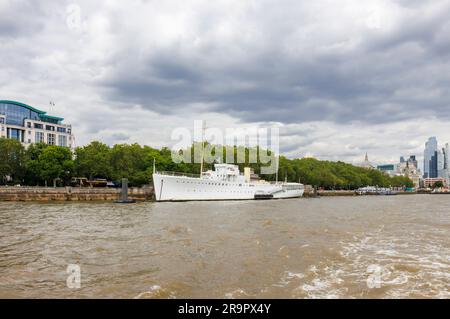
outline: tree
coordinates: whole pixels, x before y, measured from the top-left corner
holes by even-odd
[[[391,178],[391,186],[396,187],[401,187],[412,188],[414,187],[414,183],[413,182],[410,178],[403,176],[395,176]]]
[[[41,180],[47,183],[52,182],[55,187],[58,180],[62,180],[66,185],[70,180],[73,175],[74,165],[72,158],[72,153],[70,149],[65,147],[51,146],[47,146],[43,150],[35,164],[35,168]]]
[[[126,144],[120,144],[113,147],[111,151],[111,158],[112,176],[115,181],[121,181],[122,178],[128,178],[130,185],[139,186],[150,183],[151,177],[151,172],[147,171],[148,165],[146,161],[145,150],[138,144],[134,144],[130,145]]]
[[[40,157],[43,152],[49,145],[42,143],[33,144],[28,147],[26,151],[25,179],[26,186],[27,185],[37,186],[42,182],[41,173],[40,171],[41,167],[39,160]]]
[[[0,138],[0,184],[4,184],[8,181],[11,181],[15,183],[22,182],[24,177],[25,169],[25,150],[19,141],[14,139],[10,139]]]
[[[437,181],[436,183],[435,181],[434,188],[434,189],[438,188],[442,188],[444,187],[444,183],[441,181]]]
[[[112,174],[111,165],[111,149],[107,145],[97,141],[95,141],[84,147],[78,147],[75,151],[75,160],[74,162],[76,174],[80,177],[88,177],[89,179],[98,178],[103,178],[110,179]]]
[[[11,178],[16,182],[23,182],[27,185],[38,185],[42,183],[55,182],[59,179],[65,183],[69,181],[75,170],[79,177],[100,178],[105,178],[120,182],[122,178],[128,178],[132,186],[140,186],[151,183],[153,170],[153,161],[156,160],[156,169],[160,171],[174,171],[186,173],[199,174],[200,168],[198,152],[193,152],[193,146],[201,147],[199,143],[180,151],[190,155],[191,163],[178,163],[173,160],[174,151],[168,148],[157,149],[137,144],[118,144],[111,148],[103,143],[95,141],[86,146],[77,148],[75,152],[75,160],[73,160],[71,151],[67,148],[42,144],[30,145],[26,151],[18,141],[12,140],[0,139],[0,183],[4,183],[7,178]],[[290,182],[298,182],[328,189],[356,189],[363,186],[398,187],[414,187],[413,183],[408,177],[398,176],[392,178],[377,170],[358,167],[342,162],[321,161],[313,158],[291,159],[281,156],[279,163],[279,180],[286,180]],[[234,155],[232,163],[239,165],[241,171],[245,167],[252,167],[256,173],[261,173],[261,168],[270,164],[258,162],[250,163],[249,155],[252,149],[235,146],[210,145],[205,145],[222,151],[223,155],[222,162],[226,162],[228,155]],[[237,163],[237,151],[245,151],[245,163]],[[268,181],[274,181],[276,174],[261,176]],[[205,162],[204,169],[212,169],[213,164]],[[211,155],[220,162],[219,155],[215,153]],[[267,156],[272,156],[271,151],[266,151]],[[259,158],[260,151],[258,146],[256,150]]]

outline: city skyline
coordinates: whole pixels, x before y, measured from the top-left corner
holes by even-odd
[[[0,3],[0,38],[4,44],[0,56],[0,99],[20,101],[62,116],[73,125],[79,146],[97,139],[109,144],[137,142],[157,147],[174,144],[168,132],[203,118],[213,127],[278,126],[281,134],[280,143],[282,153],[289,157],[313,156],[322,159],[359,163],[367,152],[374,163],[396,163],[400,156],[416,155],[419,162],[423,162],[423,146],[428,137],[435,136],[441,141],[450,141],[448,106],[450,93],[447,85],[450,68],[447,62],[450,51],[448,35],[450,4],[446,1],[405,2],[400,1],[344,1],[338,7],[330,1],[304,2],[285,1],[273,3],[237,2],[230,5],[224,2],[151,2],[135,1],[124,7],[114,1],[97,2],[79,1],[72,3],[8,1]]]

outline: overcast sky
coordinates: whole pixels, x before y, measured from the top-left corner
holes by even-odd
[[[401,155],[416,154],[422,158],[424,145],[429,136],[436,136],[442,144],[450,139],[450,0],[444,0],[334,0],[249,1],[241,0],[169,1],[134,0],[128,1],[46,1],[0,0],[0,99],[18,100],[49,112],[49,100],[57,103],[50,111],[73,125],[78,146],[97,138],[109,144],[137,142],[157,147],[174,144],[170,134],[175,127],[193,127],[193,120],[204,119],[210,127],[278,126],[281,131],[281,151],[289,157],[314,156],[323,159],[340,160],[356,163],[362,161],[366,152],[374,163],[396,162]]]

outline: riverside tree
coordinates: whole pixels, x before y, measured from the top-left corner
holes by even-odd
[[[98,178],[104,178],[118,182],[123,178],[128,178],[132,186],[141,186],[152,182],[153,163],[155,159],[157,171],[174,171],[186,173],[199,174],[200,168],[199,159],[193,161],[195,154],[191,147],[181,151],[191,154],[191,163],[174,163],[172,159],[172,151],[168,148],[157,149],[137,144],[119,144],[112,147],[100,142],[95,141],[86,146],[76,148],[74,157],[69,148],[39,144],[30,145],[26,151],[18,141],[0,139],[0,183],[5,183],[7,178],[16,183],[23,183],[29,185],[55,184],[58,180],[64,185],[68,184],[73,176],[93,179]],[[311,158],[291,159],[281,156],[279,163],[279,180],[286,180],[290,182],[299,182],[327,189],[347,189],[351,190],[370,185],[382,187],[413,187],[413,183],[408,177],[398,176],[392,178],[380,171],[358,167],[342,162],[323,161]],[[249,159],[250,149],[245,148],[245,163],[237,163],[237,152],[240,147],[228,147],[217,145],[217,149],[222,148],[223,158],[218,162],[226,162],[228,150],[233,153],[234,161],[240,168],[251,167],[257,173],[261,173],[261,168],[268,164],[250,163]],[[276,180],[276,174],[262,176],[265,180],[272,181]],[[212,169],[212,164],[205,163],[204,169]]]
[[[443,188],[444,187],[444,183],[442,181],[438,181],[434,184],[433,188],[435,189],[439,188]]]
[[[73,175],[74,165],[72,158],[72,153],[70,149],[65,147],[49,146],[44,148],[38,159],[37,163],[37,167],[39,174],[40,178],[47,184],[51,182],[55,187],[57,182],[61,180],[62,184],[68,184],[70,180]]]
[[[25,172],[25,160],[26,160],[24,148],[18,140],[10,139],[0,138],[0,184],[4,184],[8,182],[21,183],[23,179]]]
[[[44,150],[48,145],[43,143],[34,144],[30,145],[26,151],[26,160],[25,183],[31,186],[37,186],[45,184],[45,181],[42,180],[41,168],[42,168],[40,157]]]
[[[112,174],[111,163],[111,150],[108,145],[97,141],[95,141],[84,147],[79,147],[75,149],[75,169],[77,176],[84,177],[88,177],[89,179],[98,178],[103,178],[107,179],[111,178]]]

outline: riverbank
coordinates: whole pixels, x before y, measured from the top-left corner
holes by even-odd
[[[320,191],[309,190],[305,189],[305,192],[304,197],[342,197],[363,196],[370,196],[379,195],[377,194],[369,194],[371,193],[363,194],[358,194],[356,191],[352,190],[318,190]],[[418,192],[411,192],[399,191],[394,193],[396,193],[396,195],[411,195],[418,194]]]
[[[64,201],[104,201],[109,202],[119,200],[120,189],[108,188],[90,188],[68,187],[60,187],[56,188],[48,187],[0,187],[0,201],[35,201],[39,202]],[[304,197],[308,198],[315,197],[341,197],[364,196],[368,196],[371,194],[361,195],[351,190],[322,190],[316,191],[311,187],[305,185],[305,190]],[[130,188],[128,193],[130,200],[141,201],[148,201],[154,199],[154,194],[153,187],[147,186],[139,188]],[[417,194],[416,192],[397,192],[398,195],[410,195]]]
[[[41,202],[62,201],[115,201],[119,199],[120,189],[108,188],[86,188],[64,187],[53,188],[47,187],[0,187],[0,201],[37,201]],[[151,200],[153,197],[153,187],[143,187],[141,188],[129,188],[128,195],[131,200],[142,201]]]

